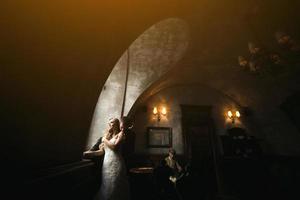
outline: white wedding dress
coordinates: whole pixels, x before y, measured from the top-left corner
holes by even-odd
[[[95,200],[129,200],[129,185],[125,163],[121,153],[121,144],[117,148],[113,150],[106,146],[104,148],[105,152],[104,157],[102,169],[102,181],[100,189],[97,194]],[[117,137],[114,137],[109,141],[114,142],[115,138]]]

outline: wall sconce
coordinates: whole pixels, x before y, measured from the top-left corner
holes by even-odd
[[[167,113],[166,107],[162,107],[159,111],[156,106],[155,108],[154,106],[153,111],[153,113],[157,118],[158,123],[161,119],[161,115],[166,115]]]
[[[239,111],[232,112],[230,109],[227,113],[228,119],[229,117],[232,121],[232,123],[235,123],[235,119],[237,118],[241,118],[239,117],[241,116]]]

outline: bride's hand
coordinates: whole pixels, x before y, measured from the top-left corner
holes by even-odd
[[[103,141],[99,146],[99,149],[104,148],[105,143],[104,145]]]
[[[120,135],[118,134],[117,134],[112,137],[116,138]]]

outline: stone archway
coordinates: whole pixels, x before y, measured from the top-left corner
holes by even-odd
[[[120,117],[123,109],[126,116],[134,103],[145,90],[173,67],[183,56],[188,46],[189,36],[188,26],[185,21],[177,18],[169,18],[153,25],[138,37],[128,48],[119,59],[105,83],[98,100],[90,129],[90,134],[87,146],[90,147],[102,135],[106,125],[106,123],[110,117]],[[123,102],[127,69],[128,66],[128,78],[125,98],[126,102]],[[125,106],[122,108],[122,103]]]

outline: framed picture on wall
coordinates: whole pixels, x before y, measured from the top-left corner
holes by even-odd
[[[172,129],[169,127],[147,127],[147,147],[150,148],[168,148],[172,146]]]

